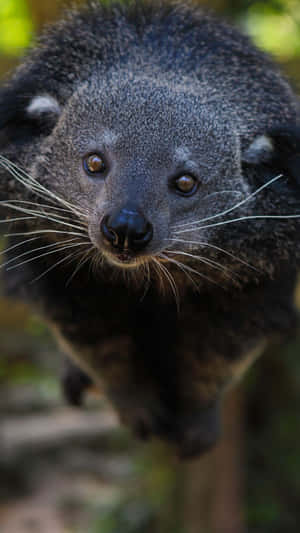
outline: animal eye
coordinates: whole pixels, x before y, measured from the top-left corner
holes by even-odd
[[[83,166],[85,171],[90,175],[95,175],[103,173],[106,169],[106,166],[104,160],[100,155],[95,153],[84,157],[83,162]]]
[[[175,184],[176,190],[182,194],[187,195],[191,195],[195,193],[197,189],[198,182],[197,181],[193,176],[189,175],[184,175],[179,177],[175,180]]]

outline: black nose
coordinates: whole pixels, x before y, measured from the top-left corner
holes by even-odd
[[[111,246],[119,251],[127,250],[135,252],[139,251],[146,247],[151,240],[153,235],[153,228],[141,212],[135,209],[128,208],[124,208],[104,217],[101,223],[101,230],[105,239]]]

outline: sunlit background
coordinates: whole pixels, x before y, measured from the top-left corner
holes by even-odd
[[[149,533],[242,533],[244,520],[248,533],[298,533],[300,521],[300,449],[298,444],[300,433],[300,342],[294,339],[286,346],[265,354],[250,372],[242,387],[230,397],[224,423],[228,440],[215,457],[180,467],[164,447],[158,444],[142,445],[134,441],[127,432],[116,427],[113,414],[101,398],[91,395],[83,410],[66,408],[60,389],[60,377],[63,371],[63,360],[44,325],[23,306],[1,298],[0,303],[0,413],[2,425],[0,431],[0,533]],[[209,0],[208,4],[252,36],[257,45],[274,55],[300,92],[300,0],[267,0],[259,1],[237,0]],[[55,19],[62,10],[62,2],[50,0],[0,0],[0,75],[4,78],[35,39],[44,24]],[[1,247],[5,247],[5,238],[1,237]]]

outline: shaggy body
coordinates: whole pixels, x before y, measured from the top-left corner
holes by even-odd
[[[291,334],[296,325],[296,317],[293,307],[293,292],[295,281],[289,270],[283,271],[281,279],[266,282],[263,286],[250,286],[244,291],[224,293],[217,289],[203,292],[201,296],[188,291],[184,298],[179,316],[172,298],[168,304],[156,290],[150,290],[141,301],[142,292],[135,292],[117,283],[96,282],[87,269],[81,270],[69,286],[65,286],[66,277],[71,273],[67,270],[49,273],[46,280],[30,285],[32,279],[52,263],[46,262],[32,266],[21,273],[15,274],[17,286],[11,286],[13,294],[30,300],[52,327],[63,348],[74,360],[109,396],[118,410],[122,420],[142,437],[155,433],[180,444],[180,452],[183,456],[200,452],[215,441],[219,433],[219,407],[220,395],[238,376],[240,366],[247,359],[248,354],[264,343],[265,339],[272,339]],[[214,407],[211,411],[207,420],[207,405]]]
[[[293,330],[296,322],[293,299],[299,260],[299,225],[297,218],[300,212],[298,102],[289,86],[269,59],[235,30],[194,8],[138,2],[129,6],[91,7],[72,14],[48,33],[0,93],[0,152],[26,170],[32,178],[80,210],[79,215],[70,211],[69,220],[85,229],[85,239],[103,254],[96,273],[92,274],[86,262],[67,285],[77,263],[63,262],[65,251],[57,254],[55,270],[51,254],[5,273],[7,291],[31,301],[53,328],[65,348],[88,375],[106,391],[125,422],[142,436],[154,433],[177,443],[183,456],[200,452],[216,440],[219,430],[219,405],[224,391],[264,344]],[[104,243],[99,227],[105,213],[124,209],[137,208],[153,226],[153,237],[142,254],[137,253],[129,265]],[[103,181],[86,177],[81,166],[82,155],[100,150],[106,153],[110,171]],[[12,177],[7,168],[1,174],[0,195],[3,201],[14,199],[42,201]],[[200,178],[196,195],[183,198],[172,189],[175,176],[189,173]],[[61,224],[37,219],[20,223],[14,232],[25,233],[31,230],[61,229]],[[167,268],[173,277],[163,283],[171,286],[171,294],[164,296],[157,270]],[[40,233],[39,247],[63,238],[57,233]],[[21,248],[24,255],[34,247],[30,241]],[[177,260],[189,268],[185,272],[173,262]],[[7,260],[14,260],[15,249],[7,252]],[[20,238],[11,236],[10,246],[16,246]]]

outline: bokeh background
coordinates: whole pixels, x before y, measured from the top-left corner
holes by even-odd
[[[141,444],[133,440],[125,430],[118,427],[114,415],[104,399],[90,394],[82,410],[67,407],[61,393],[60,380],[64,366],[64,357],[58,350],[45,326],[23,304],[7,301],[0,293],[0,531],[4,533],[139,533],[298,533],[300,528],[300,336],[264,355],[252,368],[241,386],[228,398],[224,411],[224,437],[216,451],[203,459],[181,465],[161,443]],[[257,45],[273,54],[292,81],[296,91],[300,92],[300,0],[210,0],[200,3],[218,11],[252,36]],[[45,24],[59,16],[64,6],[59,0],[0,0],[0,75],[4,80]],[[1,248],[5,248],[5,237],[1,236]]]

